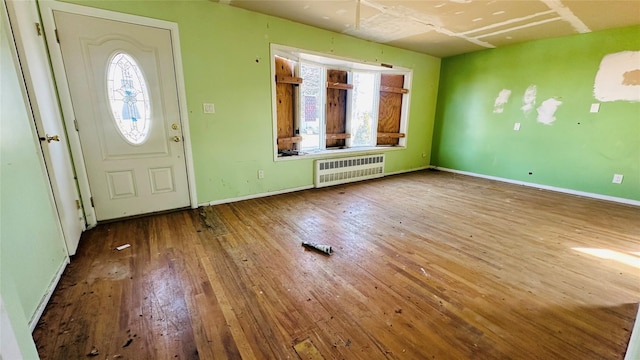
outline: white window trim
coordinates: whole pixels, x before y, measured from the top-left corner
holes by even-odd
[[[406,149],[409,136],[407,132],[410,118],[409,112],[412,89],[413,70],[401,67],[386,68],[379,63],[365,60],[359,60],[282,45],[270,43],[270,62],[272,102],[272,136],[274,161],[300,160],[314,158],[328,158],[334,155],[354,155],[402,150]],[[404,88],[410,89],[409,93],[404,95],[401,109],[402,119],[400,123],[400,132],[406,134],[404,138],[400,138],[397,146],[348,147],[344,149],[324,149],[293,156],[278,156],[277,133],[278,135],[275,74],[275,56],[297,62],[296,67],[299,73],[300,60],[325,66],[330,65],[333,69],[349,71],[358,70],[405,75]],[[300,103],[296,100],[294,122],[299,122]],[[320,57],[324,59],[333,59],[335,63],[320,62],[313,57]],[[299,86],[296,90],[297,99],[300,95]],[[377,117],[374,125],[377,130]],[[324,134],[326,130],[322,130],[320,135]],[[376,107],[380,106],[377,99]],[[380,87],[379,80],[377,86]]]

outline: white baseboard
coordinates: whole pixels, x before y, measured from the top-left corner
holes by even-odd
[[[205,206],[209,206],[223,204],[252,199],[294,192],[311,189],[315,187],[313,184],[305,186],[287,189],[264,193],[253,194],[240,197],[231,198],[216,200],[209,202],[199,204],[198,207]],[[433,168],[433,166],[425,166],[423,167],[415,168],[407,170],[403,170],[389,173],[385,173],[384,176],[396,175],[399,174],[418,171]]]
[[[67,255],[62,263],[59,268],[49,286],[39,305],[34,314],[29,322],[29,327],[31,332],[33,332],[39,321],[54,291],[57,286],[66,267],[70,263],[70,259]]]
[[[631,335],[624,360],[635,360],[640,359],[640,303],[639,306],[638,311],[635,322]]]
[[[401,174],[406,173],[413,172],[434,168],[433,166],[429,165],[430,166],[425,166],[406,170],[402,170],[393,172],[385,173],[384,176],[389,176]]]
[[[199,206],[209,206],[223,204],[252,199],[265,197],[282,194],[299,191],[306,190],[314,188],[314,185],[307,185],[307,186],[285,189],[271,192],[252,194],[244,196],[219,200],[215,200],[210,202],[200,204]]]
[[[640,201],[624,198],[616,197],[594,193],[585,192],[576,190],[545,185],[504,178],[457,170],[440,167],[435,167],[437,170],[471,176],[520,185],[541,189],[553,191],[586,197],[631,205],[640,206]]]

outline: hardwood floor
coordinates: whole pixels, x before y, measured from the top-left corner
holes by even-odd
[[[640,208],[435,171],[424,171],[355,184],[306,191],[101,225],[83,235],[79,249],[66,271],[33,335],[43,359],[82,359],[93,351],[99,359],[380,359],[623,359],[640,300]],[[302,240],[332,245],[334,253],[329,256],[303,248]],[[128,242],[132,247],[119,251],[114,248]]]

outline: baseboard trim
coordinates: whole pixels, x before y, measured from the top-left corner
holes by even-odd
[[[67,266],[70,262],[70,257],[66,256],[63,262],[59,267],[56,273],[40,303],[34,314],[29,322],[29,327],[31,332],[33,332],[39,321],[52,295],[60,280],[63,273]]]
[[[391,176],[396,175],[413,172],[429,169],[434,168],[433,166],[429,165],[430,166],[426,166],[415,168],[404,170],[397,171],[393,172],[385,173],[384,176]]]
[[[580,191],[564,188],[533,183],[510,179],[475,173],[440,167],[435,166],[434,169],[442,171],[460,174],[475,177],[509,183],[558,192],[585,197],[631,205],[640,207],[640,201],[636,200],[605,195]]]
[[[639,303],[638,311],[632,331],[631,335],[624,360],[633,360],[640,359],[640,305]]]
[[[199,206],[208,206],[224,204],[253,199],[271,196],[300,191],[314,188],[314,185],[308,185],[306,186],[286,189],[270,192],[253,194],[244,196],[219,200],[215,200],[210,202],[200,204]]]
[[[313,185],[308,185],[306,186],[286,189],[270,192],[253,194],[239,197],[216,200],[209,202],[199,204],[198,207],[216,205],[230,203],[240,201],[277,195],[294,192],[311,189],[316,187]],[[389,176],[418,171],[434,168],[434,167],[430,165],[406,170],[402,170],[388,173],[385,173],[384,176]]]

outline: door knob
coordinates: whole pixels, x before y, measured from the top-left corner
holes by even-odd
[[[172,138],[174,142],[180,142],[181,140],[182,139],[178,136],[173,136],[173,138]]]
[[[50,136],[47,134],[45,134],[45,137],[39,137],[39,140],[42,141],[47,141],[47,143],[51,143],[49,142],[54,141],[59,142],[60,140],[59,135],[56,135]]]

